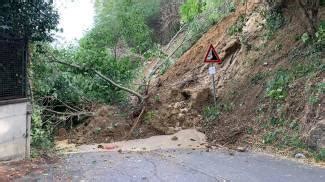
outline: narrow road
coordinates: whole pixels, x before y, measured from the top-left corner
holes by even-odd
[[[30,174],[16,181],[92,181],[133,182],[143,182],[147,181],[158,182],[208,182],[223,181],[262,182],[321,182],[325,182],[325,169],[304,165],[293,161],[280,159],[261,154],[247,153],[236,153],[230,156],[228,152],[218,151],[212,151],[208,152],[203,149],[171,149],[167,150],[157,150],[146,152],[96,152],[69,154],[65,155],[61,162],[48,166],[44,166],[46,173],[38,174]]]

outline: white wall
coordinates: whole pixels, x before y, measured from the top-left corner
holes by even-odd
[[[16,160],[23,159],[29,155],[29,143],[27,143],[29,136],[29,132],[27,132],[28,125],[27,114],[27,102],[22,103],[10,104],[4,105],[0,105],[0,161]]]

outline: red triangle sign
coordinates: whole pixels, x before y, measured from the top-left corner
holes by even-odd
[[[207,63],[214,63],[221,64],[222,62],[222,61],[219,57],[219,56],[216,51],[212,44],[211,44],[209,49],[206,55],[205,60],[204,62]]]

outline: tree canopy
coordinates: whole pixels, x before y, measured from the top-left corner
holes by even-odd
[[[58,12],[54,10],[53,3],[49,1],[44,0],[32,1],[14,1],[4,0],[0,5],[0,32],[8,34],[15,37],[23,38],[27,39],[31,41],[51,41],[52,37],[53,31],[58,31],[57,27],[59,18]]]

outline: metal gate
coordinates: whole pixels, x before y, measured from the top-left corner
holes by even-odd
[[[7,100],[25,98],[26,96],[26,67],[27,61],[26,46],[25,41],[18,39],[13,39],[5,38],[0,36],[0,101]]]

